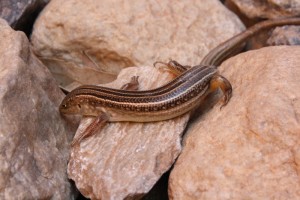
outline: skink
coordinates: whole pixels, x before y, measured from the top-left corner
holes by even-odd
[[[253,35],[263,30],[282,25],[300,25],[300,18],[288,18],[286,19],[272,20],[264,21],[253,26],[216,47],[206,55],[199,65],[193,67],[183,66],[175,61],[171,61],[163,64],[178,75],[175,79],[163,86],[152,90],[139,91],[121,90],[108,88],[99,86],[87,85],[80,86],[69,93],[62,102],[59,109],[62,114],[77,114],[85,116],[96,116],[95,120],[80,137],[76,138],[72,143],[72,145],[78,144],[84,138],[92,134],[96,128],[107,121],[121,121],[144,122],[158,121],[170,119],[181,115],[197,108],[207,94],[219,88],[224,92],[224,100],[223,105],[226,105],[230,99],[232,94],[232,89],[231,85],[227,79],[218,74],[217,66],[227,58],[233,55],[238,47]],[[137,83],[137,76],[132,79],[133,84]]]

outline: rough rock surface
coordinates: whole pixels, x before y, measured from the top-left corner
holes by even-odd
[[[300,26],[285,26],[283,27],[279,27],[275,28],[270,37],[267,41],[267,44],[272,45],[300,45]]]
[[[249,18],[251,19],[255,19],[259,18],[262,19],[270,19],[288,17],[295,16],[299,16],[300,14],[300,1],[298,0],[270,0],[266,1],[258,0],[248,0],[244,1],[238,0],[227,0],[227,4],[234,4],[238,8],[241,13],[245,15]]]
[[[82,141],[79,146],[72,148],[70,161],[68,167],[68,176],[75,181],[76,185],[82,194],[92,199],[134,199],[142,196],[149,191],[161,176],[165,172],[171,167],[181,150],[181,136],[188,119],[188,114],[172,120],[150,123],[131,123],[127,122],[119,123],[109,123],[101,130],[94,135]],[[132,75],[139,75],[140,85],[141,90],[155,88],[169,81],[171,77],[170,73],[166,72],[162,73],[158,69],[151,67],[133,67],[122,70],[116,81],[107,85],[108,87],[119,88],[129,80]],[[81,124],[78,132],[86,127],[86,123],[90,122],[91,118],[85,118]]]
[[[300,47],[269,47],[258,50],[246,52],[228,60],[220,67],[221,74],[228,78],[231,82],[233,87],[233,96],[230,102],[220,111],[219,106],[216,106],[190,126],[185,138],[183,152],[179,157],[171,173],[169,181],[169,193],[170,199],[198,200],[205,199],[300,199],[300,180],[299,175],[300,167],[300,91],[299,87],[300,79]]]
[[[14,32],[2,18],[0,22],[0,131],[0,199],[70,199],[74,198],[71,185],[68,180],[66,171],[69,154],[68,144],[71,138],[71,131],[61,118],[58,111],[58,105],[64,96],[57,86],[55,81],[48,69],[31,53],[29,42],[23,32]]]
[[[300,43],[300,26],[295,26],[289,25],[291,26],[285,25],[287,26],[281,26],[277,27],[272,30],[268,30],[262,31],[248,41],[247,46],[247,50],[259,49],[260,48],[267,46],[289,45],[299,45]]]
[[[2,18],[6,20],[14,29],[24,31],[29,34],[29,32],[32,27],[34,18],[37,16],[40,11],[49,1],[50,0],[1,0],[0,3],[0,18]]]
[[[192,65],[198,64],[208,51],[220,43],[241,31],[243,27],[240,21],[217,0],[205,0],[171,1],[167,0],[157,1],[153,0],[147,1],[134,1],[130,3],[123,0],[106,0],[102,1],[86,0],[72,0],[66,1],[52,0],[46,7],[35,24],[31,39],[36,53],[43,62],[49,67],[61,84],[65,87],[79,83],[92,84],[106,83],[114,80],[119,71],[125,67],[150,65],[157,60],[165,61],[171,58],[180,62]]]

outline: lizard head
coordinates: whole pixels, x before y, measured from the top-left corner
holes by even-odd
[[[68,95],[67,95],[60,105],[59,108],[60,113],[65,114],[81,114],[81,105],[80,103],[76,103],[73,98],[68,98]]]

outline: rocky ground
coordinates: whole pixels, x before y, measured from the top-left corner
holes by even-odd
[[[146,200],[157,199],[300,199],[299,169],[300,163],[300,46],[300,36],[300,26],[286,26],[263,32],[247,43],[243,52],[227,60],[217,69],[233,85],[233,95],[228,104],[220,109],[220,93],[211,94],[192,116],[188,113],[173,119],[150,123],[116,122],[108,123],[94,135],[83,140],[79,145],[71,147],[70,143],[95,118],[89,117],[67,116],[60,114],[58,107],[65,95],[60,88],[67,92],[83,84],[101,85],[112,88],[120,88],[134,76],[139,76],[139,90],[154,89],[172,80],[175,75],[152,65],[156,61],[168,62],[170,58],[186,65],[196,66],[211,49],[261,20],[296,16],[300,16],[300,4],[296,1],[237,1],[233,0],[141,1],[106,0],[102,1],[56,0],[38,0],[34,1],[2,0],[0,6],[0,59],[0,199],[142,199]]]

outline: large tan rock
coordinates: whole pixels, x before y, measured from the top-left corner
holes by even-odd
[[[70,199],[74,198],[71,185],[67,177],[66,168],[69,155],[69,144],[71,133],[70,126],[62,120],[58,111],[58,106],[64,95],[59,89],[54,79],[48,70],[31,52],[29,43],[24,33],[13,31],[4,20],[0,20],[0,130],[0,199]]]
[[[299,61],[300,53],[300,47],[270,47],[244,53],[228,60],[220,68],[221,74],[229,79],[233,87],[233,96],[230,102],[221,110],[216,106],[192,124],[187,132],[182,153],[179,157],[171,173],[169,181],[169,193],[170,199],[198,200],[205,199],[300,199],[300,180],[299,175],[300,167],[300,125],[299,121],[300,113],[300,65]]]
[[[201,59],[214,47],[242,30],[243,26],[236,16],[229,11],[217,0],[193,0],[172,2],[168,0],[156,1],[140,1],[108,0],[99,1],[89,0],[72,0],[66,1],[52,0],[46,7],[35,24],[31,39],[35,52],[39,57],[49,68],[63,86],[71,88],[79,84],[97,84],[110,82],[115,79],[120,70],[126,67],[151,65],[158,60],[166,61],[170,58],[186,64],[193,65],[200,63]]]
[[[135,199],[140,197],[147,193],[165,172],[171,167],[181,150],[181,137],[189,117],[187,114],[175,119],[153,123],[131,123],[127,122],[119,123],[109,123],[101,130],[94,135],[83,140],[80,144],[81,145],[71,149],[71,157],[68,166],[68,177],[74,180],[79,191],[85,196],[92,199],[111,199],[115,200],[122,199]],[[135,75],[139,75],[140,85],[141,90],[156,88],[164,83],[170,81],[172,77],[169,72],[162,72],[155,68],[151,67],[133,67],[122,70],[117,80],[105,86],[119,89],[124,84],[129,81],[131,76]],[[92,119],[86,117],[81,124],[77,132],[76,137]]]

